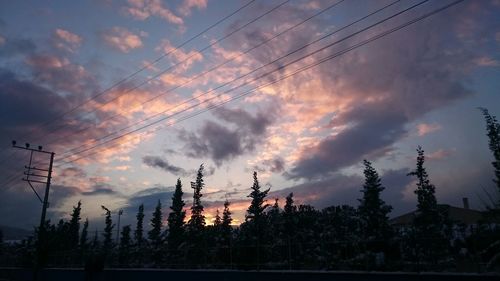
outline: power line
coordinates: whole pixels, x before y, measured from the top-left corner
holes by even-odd
[[[41,127],[45,127],[50,124],[73,112],[84,105],[93,100],[103,95],[116,87],[126,81],[154,65],[170,54],[175,52],[182,47],[191,42],[213,28],[231,17],[247,7],[257,0],[250,0],[245,4],[229,14],[211,25],[187,40],[173,48],[167,52],[163,54],[152,62],[145,65],[124,78],[116,82],[106,89],[99,92],[95,95],[83,102],[77,105],[69,110],[46,122],[40,125]],[[23,138],[29,135],[25,134],[20,137]]]
[[[188,119],[225,104],[257,91],[259,89],[279,82],[292,76],[314,67],[318,65],[356,49],[406,27],[424,19],[449,8],[460,3],[465,0],[458,0],[449,4],[425,14],[412,20],[393,28],[386,31],[378,34],[360,42],[346,49],[324,58],[312,64],[303,67],[290,74],[288,74],[280,78],[266,84],[257,87],[249,91],[243,93],[226,101],[220,103],[215,105],[211,105],[210,107],[179,120],[175,123],[166,125],[169,126]],[[96,153],[96,152],[90,154],[82,156],[76,159],[71,160],[59,165],[59,167],[79,160],[83,158],[88,157]],[[418,5],[425,3],[427,0],[419,3]],[[124,136],[123,134],[120,138]],[[399,14],[403,12],[399,12]],[[390,17],[394,17],[394,15]]]
[[[374,27],[399,15],[408,11],[429,1],[430,0],[424,0],[392,15],[366,27],[356,32],[344,37],[310,53],[292,61],[254,79],[249,82],[248,81],[244,83],[225,91],[224,92],[209,99],[184,109],[180,111],[138,128],[124,134],[87,148],[76,152],[71,155],[66,155],[58,160],[63,160],[75,155],[88,151],[94,148],[118,139],[130,134],[151,126],[184,112],[185,112],[209,101],[222,96],[224,94],[228,93],[244,86],[252,82],[276,72],[280,71],[290,65],[322,51],[344,41],[345,41],[365,31]],[[280,59],[295,53],[320,40],[338,32],[353,24],[352,23],[345,26],[299,48],[269,63],[258,68],[259,69],[272,64],[280,60]],[[254,70],[242,76],[245,76],[256,71],[255,68]],[[216,89],[221,87],[217,87]]]
[[[107,104],[111,103],[117,100],[122,96],[130,92],[143,86],[149,82],[157,78],[171,70],[195,56],[197,54],[193,54],[176,63],[164,70],[149,78],[137,85],[117,95],[110,100],[105,102],[97,107],[86,113],[84,116],[87,116],[95,112],[103,107]],[[226,39],[236,33],[265,16],[276,10],[287,3],[291,0],[286,0],[276,6],[250,21],[227,34],[201,49],[196,51],[202,53],[209,49],[216,44]],[[53,132],[55,132],[58,130],[67,126],[67,124],[62,124],[54,129]]]
[[[242,53],[238,54],[223,62],[193,77],[184,83],[173,87],[143,102],[137,106],[124,112],[129,112],[138,108],[166,94],[191,83],[195,80],[246,54],[267,43],[274,39],[299,26],[346,0],[341,0],[329,6],[315,14],[296,24],[276,34],[272,37],[248,49]],[[266,64],[265,66],[262,66],[257,69],[210,90],[200,95],[193,97],[166,110],[152,115],[144,119],[142,119],[130,125],[92,141],[94,143],[99,141],[124,130],[151,119],[159,116],[173,109],[175,109],[196,99],[203,95],[205,95],[232,83],[257,71],[270,64]],[[82,132],[92,127],[93,125],[54,140],[56,142],[62,139]],[[116,114],[111,116],[100,121],[103,122],[110,120],[122,114]],[[382,9],[384,9],[402,0],[396,0]],[[63,153],[64,154],[71,152],[74,148]]]
[[[397,0],[364,16],[357,20],[325,35],[277,58],[271,61],[230,81],[192,98],[162,112],[155,114],[154,117],[158,116],[173,109],[175,109],[189,102],[197,99],[204,95],[206,95],[232,83],[275,63],[282,59],[292,55],[312,45],[345,29],[393,5],[400,1]],[[332,46],[348,39],[374,26],[373,25],[366,28],[332,43],[321,49],[304,56],[297,60],[290,62],[271,72],[272,73],[279,71],[283,68],[298,61]],[[248,81],[242,84],[214,97],[209,100],[219,97],[224,94],[249,84]],[[159,122],[193,108],[193,106],[191,106],[153,123]],[[60,161],[69,157],[64,155],[79,149],[82,147],[77,147],[63,153]],[[98,141],[117,133],[115,132],[107,135],[103,138],[98,139]],[[427,0],[407,9],[411,9],[428,1]],[[255,81],[266,75],[260,75],[262,76],[249,81],[251,82]],[[126,129],[136,125],[137,123],[132,124],[134,125],[123,128]],[[402,13],[406,11],[406,10],[399,12]],[[374,24],[376,25],[381,23],[381,22]],[[390,19],[388,17],[385,21]],[[150,119],[154,116],[147,118]],[[118,131],[124,131],[122,129]]]

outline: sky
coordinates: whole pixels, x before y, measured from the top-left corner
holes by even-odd
[[[39,223],[41,204],[23,177],[24,168],[29,162],[29,152],[11,147],[12,140],[55,152],[55,157],[48,215],[53,222],[67,217],[78,201],[82,201],[82,216],[89,219],[93,230],[104,221],[101,205],[108,207],[115,216],[123,208],[122,225],[133,224],[138,206],[144,203],[147,221],[159,199],[166,217],[177,178],[182,180],[187,209],[190,205],[192,193],[190,186],[200,165],[204,164],[205,182],[202,199],[208,224],[226,199],[230,201],[236,224],[242,222],[248,205],[253,171],[257,171],[262,189],[270,188],[268,204],[278,198],[282,207],[285,196],[293,191],[296,204],[309,204],[319,209],[333,205],[347,204],[357,206],[363,182],[362,159],[371,161],[382,177],[383,199],[393,207],[392,218],[416,208],[415,179],[406,175],[414,168],[419,144],[425,149],[427,167],[439,203],[461,206],[463,197],[468,197],[472,208],[483,209],[489,193],[494,193],[492,159],[485,133],[485,122],[478,107],[487,107],[492,115],[500,116],[500,1],[381,0],[377,1],[235,0],[148,0],[36,1],[0,1],[0,224],[30,229]],[[47,155],[35,153],[32,165],[46,169],[49,161]],[[35,190],[42,195],[45,186],[34,183]]]

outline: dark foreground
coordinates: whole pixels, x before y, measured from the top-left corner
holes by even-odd
[[[292,281],[296,280],[305,281],[336,280],[334,281],[381,280],[387,281],[396,280],[465,280],[479,280],[483,281],[494,280],[500,280],[500,274],[466,274],[444,273],[414,273],[392,272],[346,272],[338,271],[332,272],[310,271],[241,271],[219,270],[171,270],[149,269],[107,269],[93,276],[86,276],[84,269],[45,269],[39,275],[38,280],[52,280],[50,281],[67,280],[75,281],[84,280],[115,280],[126,281],[138,280],[142,281],[151,280],[184,280],[215,281],[230,280],[247,281],[254,280],[265,281],[269,280],[276,281]],[[28,269],[12,268],[0,268],[0,280],[18,281],[33,280],[34,276],[33,271]]]

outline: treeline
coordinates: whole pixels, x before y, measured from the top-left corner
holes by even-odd
[[[378,173],[369,161],[363,160],[365,178],[357,208],[348,205],[332,206],[319,210],[309,205],[295,205],[293,193],[287,195],[283,209],[278,204],[278,199],[272,204],[267,203],[269,189],[263,189],[259,182],[257,173],[253,172],[253,182],[249,195],[251,201],[242,224],[233,227],[230,201],[225,201],[223,211],[217,210],[213,224],[206,225],[202,198],[204,185],[204,166],[200,166],[196,179],[190,186],[194,191],[189,220],[185,211],[182,181],[178,179],[169,206],[168,217],[164,217],[165,210],[159,200],[149,222],[144,221],[144,205],[138,206],[135,225],[125,225],[120,230],[119,239],[113,239],[116,229],[113,223],[110,210],[102,206],[105,216],[105,225],[102,232],[90,234],[88,220],[81,222],[81,202],[74,206],[70,219],[53,224],[48,221],[43,228],[37,230],[37,239],[29,239],[20,244],[10,246],[0,243],[1,264],[9,265],[74,267],[91,266],[129,267],[264,269],[379,270],[396,270],[413,271],[428,270],[469,271],[500,270],[500,126],[495,117],[490,115],[486,109],[482,109],[486,122],[490,148],[494,157],[495,184],[498,189],[498,199],[492,201],[484,213],[483,221],[469,227],[450,220],[445,207],[437,202],[433,185],[426,170],[424,150],[418,146],[416,166],[408,175],[416,179],[417,210],[410,225],[396,227],[390,224],[389,217],[392,207],[380,198],[385,188]]]

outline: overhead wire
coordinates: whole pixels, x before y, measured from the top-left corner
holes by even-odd
[[[293,25],[278,33],[273,36],[234,56],[217,65],[202,72],[189,79],[185,82],[168,89],[142,102],[136,106],[123,112],[117,113],[99,121],[102,123],[120,116],[124,113],[130,112],[142,107],[146,104],[155,100],[162,96],[175,90],[190,84],[194,81],[203,76],[214,71],[227,64],[275,39],[291,30],[292,30],[314,18],[322,14],[345,1],[346,0],[340,0],[330,5],[300,22]],[[158,116],[159,114],[163,114],[165,111],[153,115],[134,123],[133,124],[93,141],[91,142],[95,142],[121,131],[122,130],[146,121]],[[83,132],[95,126],[94,124],[73,132],[67,135],[57,138],[50,142],[57,142],[63,139]],[[174,109],[181,105],[183,105],[196,99],[197,98],[193,97],[175,106]],[[390,5],[392,5],[402,0],[397,0]]]
[[[465,0],[458,0],[453,2],[432,11],[424,14],[414,19],[371,37],[356,44],[344,50],[323,58],[316,62],[300,68],[292,73],[288,74],[273,81],[250,90],[223,102],[210,106],[205,109],[185,117],[181,120],[177,120],[174,124],[186,120],[230,102],[252,93],[261,88],[274,84],[325,62],[365,45],[406,27],[433,15],[447,9],[464,1]],[[60,166],[69,164],[99,152],[97,151],[63,163]],[[415,5],[397,13],[388,18],[392,18],[413,7],[415,7]],[[129,132],[114,139],[123,137],[128,134],[132,133],[134,132]],[[418,5],[422,4],[428,1],[428,0],[419,3]],[[166,126],[173,126],[172,122]],[[141,127],[142,130],[147,127]]]
[[[150,63],[147,64],[125,77],[114,83],[112,85],[96,94],[83,102],[60,114],[56,117],[45,122],[40,125],[41,127],[45,127],[50,124],[73,112],[79,108],[83,106],[89,102],[103,95],[128,80],[161,61],[162,59],[175,52],[179,49],[188,44],[199,37],[218,25],[241,11],[256,1],[257,0],[249,0],[248,2],[241,6],[237,9],[209,26],[187,40],[168,51],[164,53]],[[23,138],[29,135],[29,133],[20,136]]]
[[[138,128],[119,136],[115,137],[103,142],[59,158],[59,162],[74,155],[86,152],[94,148],[108,143],[121,138],[130,134],[151,126],[196,107],[207,102],[244,86],[252,82],[279,71],[292,64],[311,56],[335,45],[351,38],[367,30],[372,28],[397,16],[423,4],[430,0],[424,0],[379,21],[353,33],[344,37],[310,53],[283,65],[252,80],[243,83],[209,99],[184,109],[180,111]],[[266,64],[258,68],[259,69],[269,65],[273,64],[281,59],[297,52],[311,45],[348,27],[355,23],[352,23],[344,26],[301,47],[290,52],[285,55]],[[255,69],[252,71],[239,77],[240,78],[256,71]],[[378,9],[373,13],[379,11],[385,7]],[[217,87],[216,89],[221,87]]]
[[[124,95],[133,91],[145,85],[151,81],[156,79],[167,72],[184,63],[195,56],[197,55],[194,53],[164,70],[147,79],[139,84],[117,95],[110,100],[103,103],[84,114],[82,117],[88,116],[89,115],[104,107],[104,106],[117,100]],[[214,41],[208,45],[201,49],[195,52],[202,53],[224,40],[255,22],[286,4],[292,0],[285,0],[262,14],[230,32],[222,37]],[[64,123],[52,130],[52,134],[53,133],[62,128],[68,126],[68,124]]]

